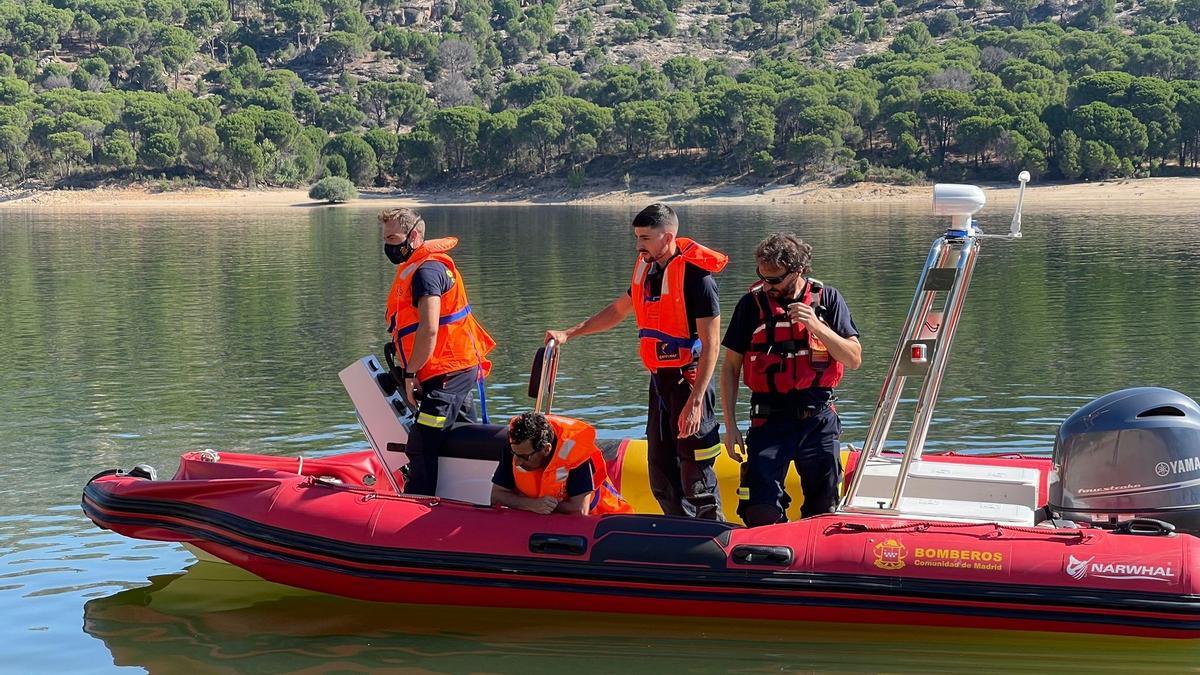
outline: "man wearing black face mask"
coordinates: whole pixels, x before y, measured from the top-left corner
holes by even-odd
[[[803,492],[802,518],[829,512],[836,503],[841,472],[839,440],[842,425],[833,406],[834,391],[846,369],[859,369],[862,359],[858,333],[843,295],[809,276],[813,247],[789,234],[777,233],[760,242],[756,252],[758,282],[737,304],[724,338],[725,358],[721,373],[721,391],[726,430],[725,450],[734,460],[742,461],[741,448],[747,453],[739,494],[738,513],[749,527],[783,522],[790,499],[783,487],[789,464],[797,466]],[[751,390],[751,424],[746,445],[736,423],[736,404],[744,364],[745,385]]]
[[[464,282],[448,252],[458,244],[457,237],[425,240],[425,222],[413,209],[401,208],[381,212],[378,217],[383,227],[384,253],[398,269],[388,297],[386,320],[401,371],[401,392],[417,413],[406,447],[409,463],[403,491],[413,494],[434,495],[437,483],[438,461],[446,430],[455,424],[476,422],[473,392],[490,370],[491,364],[486,357],[496,344],[473,316]]]

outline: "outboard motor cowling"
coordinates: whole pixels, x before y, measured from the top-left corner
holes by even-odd
[[[1090,402],[1066,419],[1057,432],[1053,454],[1054,467],[1049,488],[1050,509],[1068,519],[1104,525],[1136,518],[1153,518],[1173,524],[1180,530],[1200,534],[1200,406],[1188,396],[1165,388],[1143,387],[1116,391]]]

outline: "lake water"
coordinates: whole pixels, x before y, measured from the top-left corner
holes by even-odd
[[[94,528],[77,507],[81,488],[98,471],[146,462],[170,476],[181,451],[206,447],[283,455],[319,455],[365,446],[336,372],[356,358],[381,349],[383,300],[394,269],[382,256],[373,210],[367,206],[272,212],[103,215],[0,212],[0,646],[0,672],[89,672],[128,667],[156,672],[428,671],[456,672],[636,672],[881,671],[949,672],[980,668],[1033,672],[1057,669],[1115,672],[1195,670],[1200,646],[1162,641],[837,626],[722,624],[694,621],[381,606],[298,592],[199,563],[178,546],[129,540]],[[1050,452],[1057,423],[1090,398],[1125,386],[1157,384],[1200,396],[1196,333],[1200,328],[1200,216],[1063,214],[1039,215],[1032,204],[1023,241],[985,241],[927,446],[934,450]],[[632,265],[631,208],[427,208],[430,236],[460,236],[456,253],[478,317],[499,341],[487,401],[494,417],[529,409],[524,380],[544,329],[570,327],[627,288]],[[791,229],[815,246],[814,275],[845,293],[862,334],[865,363],[840,389],[845,442],[860,442],[929,245],[946,223],[918,211],[880,208],[742,207],[681,207],[685,234],[732,255],[720,280],[725,315],[754,279],[753,247],[768,232]],[[642,434],[646,380],[636,359],[633,327],[626,326],[566,345],[560,368],[555,410],[587,419],[609,438]],[[1010,212],[984,210],[984,229],[1004,232]]]

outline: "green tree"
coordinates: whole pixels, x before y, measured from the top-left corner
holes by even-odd
[[[1184,22],[1194,31],[1200,31],[1200,0],[1178,0],[1176,7],[1180,19]]]
[[[244,179],[247,187],[254,187],[265,171],[265,159],[262,151],[258,145],[243,138],[234,138],[225,148],[225,156],[232,169]]]
[[[1085,140],[1080,156],[1080,162],[1085,175],[1090,178],[1102,179],[1113,175],[1120,170],[1120,161],[1114,148],[1103,142],[1092,140]]]
[[[1074,132],[1067,130],[1060,135],[1057,147],[1057,163],[1059,170],[1066,179],[1075,180],[1083,174],[1083,167],[1081,163],[1081,154],[1082,150],[1079,138]]]
[[[986,160],[987,153],[999,138],[1003,129],[995,120],[981,116],[971,116],[963,119],[959,124],[955,133],[958,149],[972,158],[976,167]]]
[[[699,88],[704,84],[706,77],[706,69],[704,63],[699,59],[688,56],[675,56],[666,60],[661,67],[662,72],[668,79],[673,87],[677,90],[691,92]]]
[[[187,31],[181,28],[173,26],[161,26],[154,31],[153,40],[164,68],[174,75],[174,86],[178,88],[180,74],[184,66],[195,56],[198,45],[194,37]]]
[[[97,153],[97,159],[101,164],[106,165],[118,170],[131,168],[135,165],[137,160],[136,153],[130,140],[128,133],[123,130],[115,130],[101,145]]]
[[[750,0],[749,6],[751,18],[758,23],[772,30],[772,42],[778,42],[779,36],[779,27],[781,23],[788,15],[788,6],[786,0]]]
[[[83,159],[90,156],[92,147],[83,134],[77,131],[65,131],[52,134],[48,137],[49,145],[53,158],[63,164],[65,175],[71,175],[73,167]]]
[[[181,138],[180,146],[186,160],[190,165],[204,172],[210,171],[215,167],[220,149],[220,140],[215,130],[205,126],[198,126],[184,132]]]
[[[1030,11],[1040,6],[1042,0],[999,0],[999,4],[1009,15],[1010,20],[1015,27],[1020,28],[1025,26],[1028,20],[1028,15]]]
[[[933,43],[932,37],[927,26],[923,23],[914,20],[903,27],[889,48],[895,52],[916,54],[929,48]]]
[[[156,133],[149,136],[142,144],[138,151],[139,159],[146,165],[153,168],[165,168],[173,166],[177,163],[180,152],[180,143],[177,135],[166,133]]]
[[[324,147],[323,154],[341,156],[346,162],[348,177],[357,185],[366,185],[370,183],[377,173],[377,160],[374,150],[362,137],[354,134],[345,133],[334,137]]]
[[[555,106],[543,101],[526,108],[519,113],[517,120],[517,137],[527,144],[535,148],[540,159],[541,172],[549,171],[549,151],[566,129],[561,110]]]
[[[1101,142],[1112,149],[1120,156],[1140,158],[1148,146],[1146,127],[1127,109],[1114,107],[1102,102],[1095,102],[1077,108],[1071,114],[1071,127],[1085,142],[1091,140]]]
[[[918,114],[924,123],[931,141],[930,154],[936,153],[936,161],[939,166],[944,164],[946,151],[959,122],[973,111],[970,98],[965,92],[942,89],[934,89],[922,95],[918,104]]]
[[[384,129],[370,129],[363,136],[364,140],[371,146],[375,153],[377,160],[377,166],[378,172],[377,179],[381,184],[385,181],[386,175],[391,169],[395,162],[399,147],[399,140],[396,134]]]
[[[614,123],[617,132],[625,138],[627,152],[632,155],[640,153],[647,156],[657,148],[663,145],[669,140],[668,131],[668,116],[662,105],[652,101],[638,101],[618,104],[614,112]]]
[[[1142,13],[1153,21],[1161,22],[1165,22],[1173,18],[1176,13],[1176,7],[1175,0],[1145,0],[1143,6]]]
[[[480,122],[478,140],[479,150],[483,158],[483,167],[485,171],[499,174],[507,171],[517,143],[517,132],[518,120],[517,113],[512,110],[506,110],[484,117]]]
[[[420,181],[438,172],[441,166],[441,151],[438,141],[435,136],[427,131],[418,129],[412,132],[400,135],[396,164],[397,172],[408,182]]]
[[[355,34],[342,31],[334,31],[324,37],[318,46],[316,52],[319,58],[336,69],[344,72],[347,65],[353,60],[361,56],[365,48],[361,37]]]
[[[321,109],[320,118],[321,126],[329,131],[336,133],[346,132],[358,127],[365,121],[366,117],[359,109],[352,97],[347,94],[339,94],[332,97],[329,102]]]
[[[834,141],[825,136],[814,134],[795,136],[788,143],[786,149],[786,157],[802,167],[816,167],[820,170],[831,159],[834,145]]]
[[[466,166],[467,160],[477,149],[480,124],[486,113],[478,108],[464,106],[441,110],[433,114],[430,120],[429,129],[441,142],[446,149],[457,170],[462,171]]]
[[[318,122],[321,106],[320,98],[316,91],[306,86],[296,88],[292,95],[292,108],[302,123],[312,125]]]

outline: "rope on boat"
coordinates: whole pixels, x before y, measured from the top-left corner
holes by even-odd
[[[826,528],[826,533],[840,530],[854,533],[873,532],[884,533],[910,530],[918,532],[924,532],[934,529],[957,529],[974,528],[990,526],[994,529],[992,535],[1001,536],[1005,531],[1029,534],[1048,535],[1074,538],[1082,541],[1088,539],[1090,535],[1087,531],[1079,529],[1054,529],[1003,525],[996,523],[947,523],[939,522],[935,523],[926,521],[885,526],[881,525],[875,526],[841,521],[833,524]]]

